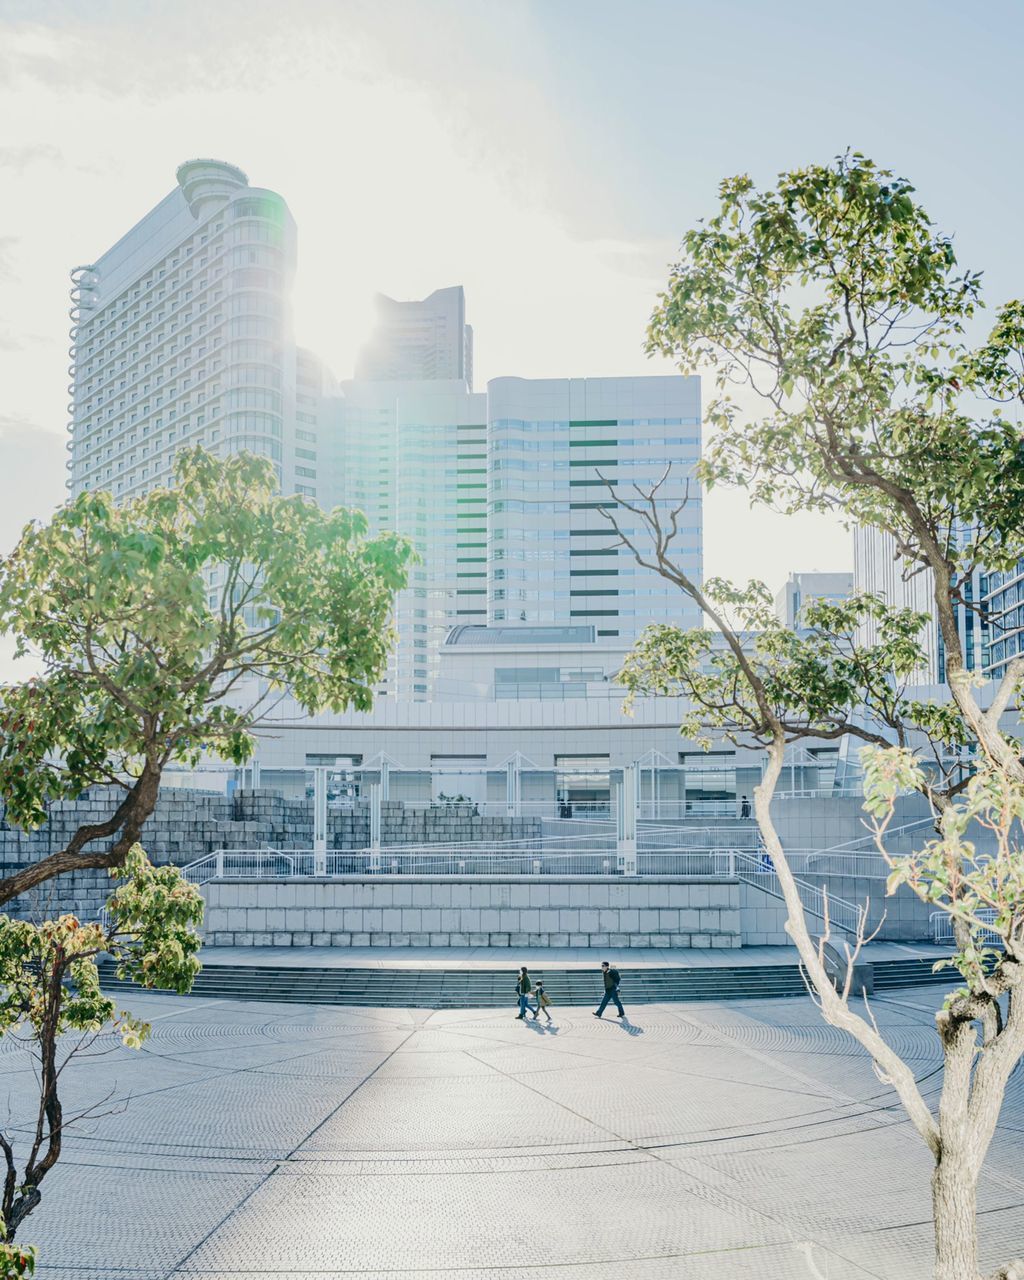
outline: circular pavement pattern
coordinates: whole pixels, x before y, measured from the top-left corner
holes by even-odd
[[[573,1007],[549,1025],[515,1021],[512,1010],[441,1011],[256,1004],[141,995],[126,1002],[153,1023],[153,1035],[139,1054],[113,1047],[75,1062],[64,1086],[66,1113],[97,1104],[97,1115],[67,1132],[61,1165],[45,1184],[43,1202],[22,1233],[40,1248],[39,1276],[49,1280],[316,1277],[405,1280],[712,1280],[792,1280],[796,1278],[926,1280],[930,1273],[929,1159],[889,1090],[848,1037],[824,1024],[808,999],[644,1006],[623,1022]],[[984,1263],[989,1268],[1013,1255],[1024,1238],[1024,1186],[1015,1152],[1024,1123],[1024,1093],[1018,1076],[1012,1083],[982,1190]],[[931,1020],[936,993],[921,989],[878,1000],[872,1007],[883,1033],[910,1064],[930,1102],[941,1084],[941,1064]],[[33,1080],[24,1052],[2,1041],[0,1062],[18,1144],[25,1146]]]

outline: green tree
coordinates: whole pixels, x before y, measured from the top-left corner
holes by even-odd
[[[649,327],[648,349],[672,356],[684,372],[711,372],[717,390],[706,415],[715,430],[699,470],[704,484],[743,486],[754,501],[785,512],[820,511],[891,533],[906,575],[927,574],[945,654],[949,699],[935,702],[914,699],[907,682],[923,660],[922,617],[867,596],[807,612],[808,635],[795,634],[774,621],[763,584],[695,583],[672,555],[678,513],[653,490],[615,497],[637,517],[628,530],[614,506],[607,515],[635,555],[694,600],[722,639],[662,626],[647,630],[622,675],[630,692],[683,692],[693,708],[683,728],[697,736],[711,728],[766,747],[765,777],[754,793],[756,819],[785,896],[789,930],[825,1018],[857,1039],[892,1085],[934,1161],[935,1280],[979,1280],[975,1193],[1010,1074],[1024,1052],[1024,858],[1021,849],[1024,779],[1020,745],[1004,724],[1020,693],[1024,662],[1013,661],[995,688],[967,672],[956,611],[980,608],[965,589],[973,570],[1009,568],[1024,552],[1024,445],[1001,405],[1024,398],[1024,303],[1002,306],[987,342],[971,350],[964,332],[980,301],[979,275],[958,270],[950,238],[936,232],[907,182],[854,154],[833,163],[788,173],[763,192],[744,176],[723,182],[716,214],[689,232]],[[939,1106],[931,1109],[903,1061],[864,1011],[851,1004],[853,966],[864,932],[848,942],[845,980],[833,986],[827,961],[828,934],[814,938],[771,813],[788,741],[844,735],[864,741],[867,804],[880,850],[892,869],[890,892],[901,882],[953,919],[956,945],[952,961],[964,980],[935,1015],[945,1068]],[[897,792],[918,787],[936,806],[937,836],[909,858],[890,857],[884,843]],[[992,1280],[1024,1277],[1024,1261],[1000,1267]],[[979,854],[973,834],[986,827],[994,852]],[[858,643],[858,626],[875,623],[875,643]],[[986,928],[998,934],[999,947],[985,946]]]
[[[188,992],[197,971],[203,903],[200,893],[172,867],[153,868],[140,846],[134,845],[113,874],[123,879],[108,901],[108,924],[82,923],[73,914],[36,924],[0,915],[0,1034],[17,1034],[34,1056],[38,1091],[36,1115],[23,1128],[0,1130],[0,1149],[4,1162],[0,1224],[0,1276],[30,1274],[35,1253],[13,1244],[20,1226],[40,1203],[42,1183],[60,1159],[64,1133],[78,1121],[98,1114],[107,1099],[73,1116],[65,1114],[59,1091],[69,1063],[103,1037],[118,1036],[125,1047],[140,1048],[151,1030],[146,1023],[121,1010],[101,991],[97,959],[103,953],[115,963],[118,976],[152,987]],[[20,1167],[15,1143],[22,1132],[28,1150]]]
[[[116,505],[108,493],[86,493],[61,509],[47,526],[30,525],[0,568],[0,631],[16,636],[16,653],[35,655],[40,675],[0,689],[0,792],[9,820],[29,830],[45,822],[49,802],[76,798],[96,783],[116,786],[123,796],[106,820],[81,826],[63,848],[0,881],[0,904],[69,871],[106,867],[119,882],[108,904],[108,924],[84,923],[71,914],[37,923],[0,915],[0,1033],[18,1033],[37,1057],[38,1105],[23,1157],[16,1151],[14,1131],[0,1131],[0,1276],[29,1275],[34,1269],[34,1251],[14,1244],[20,1226],[41,1201],[41,1184],[60,1159],[64,1132],[103,1103],[69,1118],[62,1108],[59,1086],[69,1062],[99,1036],[118,1035],[127,1047],[139,1047],[150,1029],[102,994],[96,960],[103,953],[112,959],[119,975],[144,985],[187,992],[198,969],[202,896],[172,867],[152,868],[138,842],[169,763],[195,764],[205,753],[242,763],[254,749],[253,729],[270,700],[289,690],[306,711],[369,707],[393,637],[391,619],[395,592],[404,585],[411,548],[392,534],[369,539],[363,514],[341,509],[328,513],[302,498],[279,497],[271,463],[244,453],[222,461],[195,448],[178,455],[175,486]]]
[[[305,710],[369,708],[393,638],[391,618],[395,592],[404,585],[411,548],[392,533],[369,538],[363,514],[343,509],[326,512],[302,497],[281,497],[271,462],[242,453],[220,461],[197,447],[178,455],[175,486],[115,504],[108,492],[85,493],[58,511],[48,526],[28,525],[15,551],[0,564],[0,631],[15,635],[18,654],[33,653],[42,665],[39,677],[0,688],[0,790],[9,820],[27,829],[44,823],[49,801],[78,798],[92,784],[113,784],[124,796],[105,821],[80,826],[65,847],[0,881],[0,904],[68,871],[121,865],[155,807],[163,770],[171,763],[195,764],[204,752],[240,763],[254,750],[253,727],[271,699],[288,689]]]

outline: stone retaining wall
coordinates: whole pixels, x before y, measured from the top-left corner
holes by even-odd
[[[145,826],[141,841],[153,863],[185,865],[220,848],[311,848],[313,839],[312,801],[288,800],[271,790],[239,791],[230,797],[217,793],[162,787],[156,809]],[[465,805],[406,811],[399,801],[382,804],[382,839],[384,844],[496,841],[537,838],[541,825],[537,818],[480,817]],[[81,824],[102,822],[114,812],[124,793],[112,787],[95,787],[74,802],[54,802],[50,807],[48,822],[30,834],[0,823],[0,879],[63,848]],[[94,919],[112,890],[107,871],[89,870],[62,876],[6,905],[7,913],[42,917],[71,911],[85,919]],[[328,811],[328,848],[335,850],[359,849],[369,845],[369,806],[363,801],[353,809]]]
[[[733,947],[741,945],[740,886],[734,881],[645,877],[643,881],[549,877],[501,879],[450,876],[298,881],[293,883],[260,881],[210,882],[202,888],[207,904],[206,945],[264,946],[399,947]]]

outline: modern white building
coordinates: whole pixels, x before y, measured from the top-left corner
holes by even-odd
[[[462,285],[433,291],[426,299],[401,301],[379,293],[376,298],[376,324],[374,333],[358,358],[355,373],[356,381],[391,381],[463,380],[471,390],[473,381],[473,332],[465,317],[465,299]]]
[[[316,500],[326,507],[334,505],[330,500],[329,460],[335,419],[330,410],[339,393],[338,385],[332,374],[315,354],[299,347],[296,351],[296,382],[294,428],[287,436],[294,441],[294,492]]]
[[[285,492],[315,490],[308,459],[297,453],[312,442],[297,440],[296,351],[291,335],[290,294],[296,258],[296,227],[285,201],[273,191],[250,187],[243,171],[219,160],[192,160],[178,167],[178,186],[94,263],[73,270],[68,487],[72,496],[89,489],[108,488],[118,500],[171,480],[175,453],[184,445],[201,444],[219,454],[247,450],[273,459]]]
[[[637,565],[630,549],[622,546],[604,514],[616,505],[606,482],[630,500],[662,481],[655,503],[662,517],[680,507],[675,552],[681,565],[698,583],[702,576],[702,500],[694,472],[701,450],[700,379],[695,377],[656,376],[625,378],[543,379],[497,378],[488,383],[488,507],[489,619],[493,624],[594,625],[597,639],[628,645],[649,621],[666,621],[687,627],[701,624],[693,602],[653,571]],[[636,517],[619,506],[616,518],[646,546],[648,541]]]
[[[784,585],[775,596],[775,613],[781,623],[788,628],[793,628],[800,624],[802,610],[809,604],[815,601],[838,602],[848,598],[853,590],[853,572],[812,572],[792,572]]]
[[[360,359],[356,378],[339,386],[317,356],[294,345],[290,307],[298,235],[284,199],[270,190],[251,188],[243,171],[219,160],[192,160],[178,168],[178,186],[96,262],[74,270],[69,487],[72,494],[104,487],[119,500],[171,481],[176,452],[195,443],[222,454],[245,450],[272,458],[284,492],[364,510],[372,532],[392,529],[410,538],[419,557],[395,610],[399,641],[380,693],[417,702],[439,695],[440,655],[450,627],[471,624],[590,627],[597,644],[625,650],[650,620],[699,625],[694,605],[654,572],[638,566],[604,517],[614,503],[605,481],[631,496],[662,481],[656,503],[662,516],[678,508],[675,553],[698,582],[702,572],[702,505],[693,470],[701,452],[699,378],[494,379],[483,394],[472,393],[472,339],[461,286],[438,290],[419,302],[378,298],[378,329]],[[646,540],[634,517],[619,508],[623,525]]]
[[[913,673],[909,683],[932,686],[944,684],[946,679],[945,648],[935,615],[932,573],[928,570],[910,566],[898,553],[893,535],[880,529],[857,526],[854,530],[854,590],[879,596],[892,607],[911,609],[931,616],[922,638],[927,657],[921,669]],[[954,607],[966,669],[981,672],[986,667],[990,625],[980,605],[988,589],[986,575],[976,570],[963,586],[965,605]],[[872,644],[877,641],[877,626],[872,619],[858,630],[859,643]]]
[[[638,567],[602,514],[614,504],[602,476],[633,497],[632,484],[647,489],[669,472],[656,502],[664,515],[690,495],[678,518],[677,554],[690,575],[701,579],[701,500],[692,472],[700,453],[700,379],[656,377],[544,380],[492,379],[485,393],[472,393],[463,380],[355,380],[342,384],[340,398],[324,402],[323,417],[331,423],[320,456],[318,500],[362,508],[373,530],[394,529],[411,539],[419,558],[396,608],[400,641],[381,693],[416,700],[449,696],[438,682],[442,648],[450,627],[470,624],[581,627],[593,629],[596,642],[625,650],[650,620],[699,625],[697,611],[679,591],[650,570]],[[625,526],[637,532],[635,519],[620,508]]]

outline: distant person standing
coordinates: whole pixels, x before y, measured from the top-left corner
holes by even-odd
[[[751,815],[751,807],[749,799],[744,795],[741,800],[740,813],[740,817],[744,819],[749,819]]]
[[[618,970],[610,966],[609,962],[605,961],[601,966],[604,984],[604,996],[598,1008],[592,1016],[601,1018],[605,1009],[610,1002],[614,1003],[618,1010],[617,1016],[621,1018],[626,1017],[618,992],[620,981],[620,975]]]
[[[525,1019],[532,987],[532,983],[526,966],[521,966],[516,986],[516,991],[519,1001],[519,1012],[517,1016],[517,1020]]]

